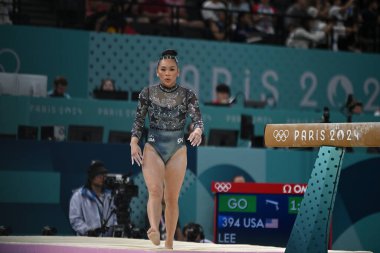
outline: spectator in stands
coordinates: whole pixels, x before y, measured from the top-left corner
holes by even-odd
[[[286,31],[291,32],[295,29],[302,26],[302,23],[304,19],[308,17],[307,11],[308,5],[309,7],[308,0],[297,0],[296,2],[287,9],[286,14],[288,16],[293,16],[291,17],[286,17],[284,22]]]
[[[213,242],[205,238],[203,227],[199,224],[191,222],[187,224],[186,224],[183,229],[182,232],[184,236],[185,241],[191,242],[206,243],[213,243]]]
[[[202,12],[202,16],[206,26],[210,34],[212,39],[220,40],[224,40],[226,36],[226,15],[225,11],[226,7],[224,3],[222,1],[218,0],[207,0],[203,3],[202,8],[203,8]]]
[[[344,25],[344,21],[348,18],[349,15],[352,15],[352,13],[354,5],[355,0],[349,0],[345,2],[344,2],[341,0],[334,0],[332,5],[329,10],[329,15],[331,18],[335,18],[338,22],[337,21],[337,25]]]
[[[329,19],[329,10],[331,6],[330,2],[326,0],[314,0],[310,5],[308,9],[308,15],[315,18],[317,18],[313,20],[311,30],[312,32],[317,31],[319,31],[323,30],[328,24],[332,29],[332,22],[326,20]],[[313,8],[316,8],[316,15],[313,15]]]
[[[330,7],[330,3],[328,1],[318,0],[317,1],[312,4],[314,5],[309,6],[308,11],[308,15],[313,18],[310,22],[310,31],[313,33],[323,33],[323,37],[312,46],[314,46],[318,48],[329,48],[330,46],[330,42],[332,31],[333,24],[332,22],[327,20]]]
[[[111,33],[136,34],[137,33],[132,24],[132,21],[135,15],[133,12],[133,7],[132,3],[123,2],[115,1],[111,6],[107,14],[98,20],[96,30],[99,31],[105,31]]]
[[[181,24],[186,24],[187,22],[187,15],[186,8],[181,8],[185,6],[185,0],[164,0],[166,5],[168,5],[167,10],[169,13],[170,20],[173,20],[174,23],[177,23],[177,16],[178,18],[178,22]]]
[[[197,21],[198,25],[198,27],[204,27],[204,23],[202,19],[201,8],[202,8],[203,0],[186,0],[185,3],[185,5],[189,8],[187,9],[188,19],[192,21]]]
[[[313,0],[310,4],[310,6],[314,6],[318,11],[318,17],[319,17],[323,19],[327,19],[329,14],[329,10],[331,7],[331,5],[329,1],[327,0]],[[321,21],[326,22],[325,20],[321,20]]]
[[[139,22],[146,23],[152,23],[169,24],[170,22],[170,9],[166,7],[166,3],[165,0],[140,0],[141,8],[141,16],[143,16],[139,18]]]
[[[356,21],[355,23],[354,11],[355,5],[354,7],[355,0],[349,0],[343,4],[342,0],[334,0],[333,4],[329,11],[329,17],[337,21],[333,27],[333,51],[344,50],[350,50],[355,51],[354,46],[355,48],[355,35],[358,29]],[[351,18],[351,24],[347,21]]]
[[[250,4],[245,0],[232,0],[228,2],[227,9],[232,12],[232,21],[234,25],[237,21],[239,14],[242,14],[242,12],[246,12],[247,16],[250,11]]]
[[[277,12],[281,14],[285,14],[287,9],[293,4],[293,0],[271,0],[271,4],[275,9]]]
[[[250,16],[250,4],[245,0],[233,0],[227,4],[227,8],[230,12],[231,19],[230,19],[232,23],[230,27],[232,34],[231,40],[241,42],[247,42],[247,38],[250,37],[253,26]]]
[[[216,90],[216,99],[212,102],[215,104],[229,104],[230,102],[230,95],[231,95],[230,91],[230,87],[227,85],[223,83],[221,83],[217,85]]]
[[[239,174],[235,176],[234,177],[232,180],[233,183],[245,183],[246,181],[245,177],[243,175]]]
[[[232,41],[251,43],[262,40],[262,38],[255,28],[254,27],[252,19],[250,13],[240,13],[237,19],[236,25],[233,30],[233,34]]]
[[[219,18],[217,14],[214,10],[220,10],[220,9],[224,10],[226,7],[224,3],[222,1],[218,0],[207,0],[202,4],[202,8],[206,8],[201,11],[202,15],[202,16],[205,21],[210,20],[216,22],[220,19]]]
[[[108,171],[102,161],[92,161],[87,170],[87,181],[85,185],[74,191],[70,201],[69,216],[70,223],[74,231],[76,231],[77,235],[86,236],[93,236],[97,237],[112,236],[113,232],[113,226],[117,224],[117,220],[113,198],[111,192],[105,188],[105,176]]]
[[[71,97],[66,91],[68,86],[68,82],[66,78],[62,76],[57,76],[54,80],[54,89],[48,92],[48,96],[51,97],[60,97],[68,99],[72,98]]]
[[[317,8],[313,7],[308,7],[308,13],[311,19],[304,19],[300,26],[292,30],[287,39],[286,44],[288,47],[301,48],[313,48],[319,45],[323,44],[327,45],[327,36],[330,32],[332,27],[331,24],[327,24],[320,21],[313,19],[318,17],[318,12]]]
[[[276,11],[274,7],[270,4],[270,0],[262,0],[258,3],[253,5],[252,9],[253,15],[253,20],[254,26],[257,31],[259,31],[261,36],[264,41],[272,41],[272,39],[275,33],[274,22],[275,24],[275,19],[272,15],[276,14]]]
[[[165,0],[165,4],[169,5],[168,10],[169,14],[170,12],[170,17],[174,24],[176,24],[178,19],[178,23],[182,26],[186,27],[203,28],[204,28],[204,24],[200,17],[196,14],[197,15],[189,15],[189,10],[190,12],[190,14],[194,14],[194,10],[192,13],[192,9],[188,10],[186,7],[188,5],[192,8],[197,5],[197,1],[192,1],[189,4],[187,0]],[[200,5],[199,8],[201,7]]]
[[[13,5],[12,0],[4,0],[0,2],[0,25],[3,24],[12,24],[11,15],[13,11]]]
[[[99,26],[100,20],[104,19],[104,18],[109,10],[111,5],[111,3],[100,0],[86,0],[86,7],[85,28],[89,30],[95,30],[99,31],[100,30]]]
[[[260,3],[254,4],[252,8],[252,12],[254,13],[253,20],[254,20],[255,28],[259,31],[265,34],[274,34],[275,30],[273,24],[273,18],[271,15],[276,13],[275,9],[271,6],[270,1],[271,0],[261,0]],[[269,15],[265,15],[265,14],[269,14]]]
[[[100,86],[100,90],[103,91],[110,91],[108,92],[116,91],[115,83],[114,80],[110,79],[103,79]]]
[[[99,87],[95,87],[92,94],[94,98],[99,99],[108,99],[123,100],[127,100],[128,98],[128,92],[116,87],[115,82],[113,79],[107,78],[106,79],[102,79],[101,83]]]
[[[360,23],[362,23],[360,30],[360,42],[364,51],[372,51],[376,50],[376,41],[378,42],[379,38],[377,32],[376,30],[379,29],[380,23],[379,2],[376,0],[370,0],[366,8],[360,12]]]

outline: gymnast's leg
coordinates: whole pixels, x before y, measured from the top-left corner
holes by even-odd
[[[166,236],[165,247],[171,249],[173,248],[173,242],[178,220],[179,213],[178,200],[180,191],[184,178],[186,172],[187,162],[187,157],[186,146],[184,146],[179,149],[176,152],[169,160],[166,165],[165,177],[164,196],[166,206],[165,208]]]
[[[153,147],[148,143],[145,146],[143,154],[143,161],[142,170],[144,178],[147,187],[149,198],[148,196],[147,211],[150,227],[148,231],[148,237],[154,245],[159,245],[160,243],[159,225],[162,212],[162,200],[164,183],[165,165],[164,163]]]

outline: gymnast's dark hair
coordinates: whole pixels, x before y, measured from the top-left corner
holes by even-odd
[[[157,68],[161,60],[166,59],[171,59],[175,60],[175,61],[178,67],[178,60],[176,56],[177,56],[177,51],[172,49],[168,49],[162,52],[157,65]]]

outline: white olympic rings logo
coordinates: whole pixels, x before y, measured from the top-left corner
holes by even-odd
[[[273,135],[273,136],[276,140],[278,142],[282,141],[283,142],[287,141],[286,140],[289,136],[289,130],[274,130]]]
[[[219,192],[228,192],[231,188],[231,183],[218,182],[214,184],[215,189]]]
[[[3,65],[4,64],[0,64],[0,72],[18,73],[20,69],[20,64],[21,64],[19,56],[13,49],[7,48],[1,48],[0,51],[0,55],[5,54],[11,54],[14,58],[16,62],[16,66],[14,70],[13,71],[8,69],[7,71]]]

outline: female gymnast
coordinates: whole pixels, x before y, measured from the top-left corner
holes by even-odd
[[[184,137],[184,130],[186,122],[186,116],[189,115],[194,125],[194,129],[189,136],[188,139],[192,146],[199,146],[202,140],[203,124],[198,100],[193,91],[181,86],[176,82],[179,72],[176,50],[165,50],[161,55],[157,65],[156,73],[160,81],[157,85],[145,87],[140,94],[135,119],[132,130],[131,147],[131,160],[141,166],[149,196],[147,206],[147,211],[150,227],[147,232],[148,237],[155,246],[160,244],[159,224],[162,211],[161,201],[164,196],[165,206],[166,233],[165,248],[173,249],[173,242],[179,214],[178,200],[180,191],[185,175],[187,164],[187,155]],[[145,119],[147,112],[149,117],[149,129],[147,142],[142,153],[138,143],[145,125]]]

